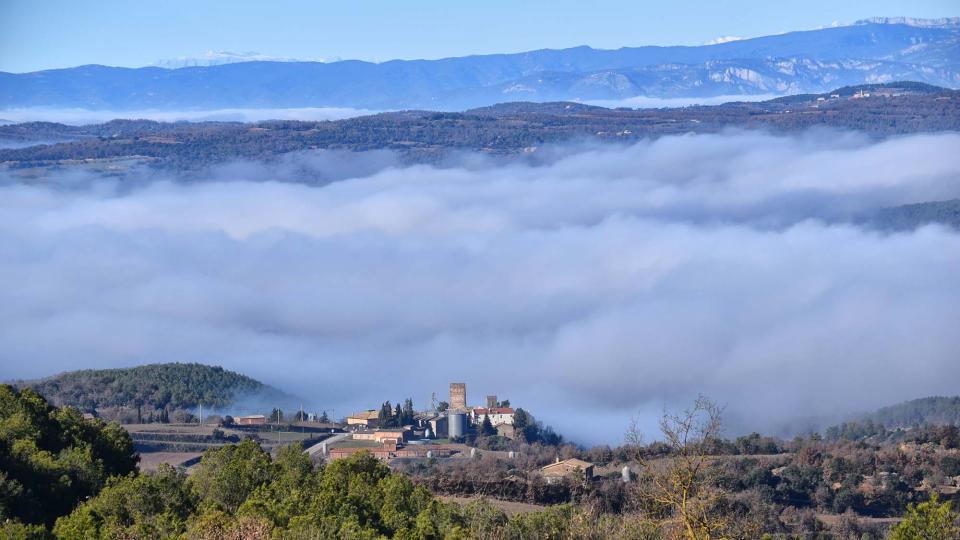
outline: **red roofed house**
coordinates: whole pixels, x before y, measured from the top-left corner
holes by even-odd
[[[501,407],[497,408],[474,408],[470,410],[471,422],[476,425],[482,423],[485,417],[489,417],[491,424],[495,427],[502,424],[507,424],[512,425],[514,421],[514,409],[509,407]]]

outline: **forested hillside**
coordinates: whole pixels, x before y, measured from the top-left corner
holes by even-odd
[[[837,440],[858,441],[869,440],[877,442],[898,442],[916,440],[924,433],[923,437],[942,442],[948,446],[960,445],[960,436],[957,431],[957,427],[960,423],[960,396],[948,397],[937,396],[917,399],[882,408],[871,413],[861,415],[854,419],[826,428],[825,433],[828,440]]]
[[[111,476],[126,475],[135,472],[138,459],[130,436],[118,425],[84,420],[77,409],[53,408],[39,395],[28,389],[18,391],[9,385],[0,385],[0,538],[11,538],[13,533],[3,525],[11,519],[24,523],[50,526],[57,517],[69,513],[75,505],[99,492]]]
[[[31,388],[58,406],[72,406],[84,411],[106,412],[119,409],[141,409],[141,416],[156,411],[174,411],[194,408],[201,404],[212,409],[226,407],[238,400],[253,396],[284,397],[281,392],[249,377],[219,367],[192,363],[168,363],[146,365],[129,368],[72,371],[36,381],[19,381],[18,386]]]
[[[960,198],[944,201],[933,201],[885,208],[878,211],[865,221],[880,229],[897,231],[914,229],[921,226],[933,223],[941,224],[960,229]],[[925,398],[929,399],[940,399],[938,398]]]
[[[470,151],[496,155],[525,155],[546,144],[582,141],[628,143],[648,138],[691,133],[716,133],[733,128],[788,133],[823,127],[857,131],[880,137],[912,133],[960,130],[960,92],[913,83],[891,83],[864,87],[872,90],[870,97],[848,97],[849,87],[824,96],[806,95],[783,100],[663,109],[611,109],[574,103],[506,103],[460,113],[401,111],[333,121],[266,121],[253,124],[234,122],[169,123],[122,120],[81,127],[39,122],[0,126],[0,140],[16,142],[19,147],[0,149],[0,160],[8,170],[29,176],[41,173],[44,168],[78,164],[76,160],[109,161],[111,174],[117,174],[126,165],[116,160],[147,163],[156,168],[193,170],[228,161],[270,159],[285,153],[322,149],[361,151],[388,149],[397,152],[406,162],[436,162],[456,151]],[[33,140],[35,146],[22,146]]]
[[[889,429],[896,428],[906,428],[923,424],[940,425],[960,425],[960,396],[946,397],[937,396],[917,399],[882,408],[866,416],[867,419],[885,426]]]

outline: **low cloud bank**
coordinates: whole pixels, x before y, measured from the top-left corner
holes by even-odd
[[[0,378],[35,377],[69,369],[165,361],[196,361],[224,365],[314,401],[311,407],[343,413],[410,396],[420,406],[451,381],[466,381],[470,402],[497,393],[579,441],[619,443],[632,415],[652,426],[660,407],[682,405],[701,392],[726,405],[730,432],[773,429],[787,419],[862,410],[918,396],[956,393],[959,374],[960,233],[932,225],[909,233],[885,234],[838,222],[843,218],[876,207],[960,197],[960,135],[920,135],[876,142],[851,134],[816,132],[793,138],[745,133],[669,137],[625,147],[577,148],[535,165],[465,158],[459,167],[401,167],[382,153],[368,170],[332,158],[311,162],[336,181],[319,185],[277,182],[286,173],[274,165],[238,163],[211,173],[211,181],[187,183],[156,179],[130,190],[104,180],[65,190],[62,182],[37,187],[6,179],[0,187]]]
[[[314,121],[337,120],[372,114],[378,112],[361,109],[339,108],[273,108],[194,110],[173,111],[167,110],[144,110],[128,111],[96,110],[69,108],[22,108],[18,109],[0,109],[0,120],[16,123],[39,121],[60,123],[70,125],[84,125],[104,123],[116,119],[140,119],[167,122],[185,121],[196,122],[209,121],[254,122],[269,120],[291,120]]]
[[[759,102],[782,97],[782,94],[752,94],[750,95],[727,95],[704,97],[691,97],[661,98],[645,96],[636,96],[627,98],[610,100],[589,100],[584,103],[603,107],[612,108],[624,107],[637,109],[648,108],[672,108],[685,107],[693,105],[701,105],[710,106],[733,102]]]

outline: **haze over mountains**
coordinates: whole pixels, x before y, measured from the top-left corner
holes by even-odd
[[[309,107],[344,107],[374,109],[420,108],[438,110],[462,109],[508,101],[619,100],[641,95],[665,98],[820,92],[844,85],[912,80],[953,88],[960,86],[960,19],[921,20],[900,18],[863,20],[853,25],[726,42],[708,46],[628,47],[615,50],[599,50],[588,47],[454,58],[373,63],[353,60],[327,63],[255,61],[176,69],[150,67],[135,69],[92,65],[22,74],[0,73],[0,108],[65,107],[114,110]]]

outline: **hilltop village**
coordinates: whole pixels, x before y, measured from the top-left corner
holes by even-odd
[[[434,401],[428,410],[416,412],[410,399],[394,407],[387,401],[380,408],[357,411],[336,422],[331,422],[325,413],[297,413],[295,422],[290,424],[290,430],[329,432],[328,436],[316,442],[311,438],[304,441],[308,453],[329,460],[343,459],[359,452],[367,452],[381,461],[389,463],[423,460],[477,458],[481,450],[476,447],[477,439],[493,441],[492,449],[482,450],[505,459],[515,459],[517,452],[505,449],[509,444],[495,444],[498,440],[504,442],[530,437],[539,428],[532,416],[521,408],[513,408],[509,400],[499,400],[496,395],[487,395],[482,405],[469,405],[466,382],[450,383],[448,401]],[[579,459],[557,460],[541,469],[543,476],[549,483],[575,473],[585,479],[592,476],[593,464]],[[273,424],[282,422],[282,413],[275,410],[272,417],[263,414],[222,418],[218,421],[226,427],[238,427],[246,430],[269,429]]]
[[[517,413],[510,405],[509,401],[499,401],[495,395],[486,396],[485,406],[468,406],[466,383],[451,383],[449,401],[434,403],[429,411],[412,413],[412,404],[408,401],[391,412],[388,402],[379,410],[373,409],[357,412],[345,418],[346,436],[340,445],[329,448],[326,453],[331,460],[348,456],[357,451],[367,449],[375,456],[386,461],[400,457],[449,457],[457,452],[456,444],[473,440],[478,436],[498,436],[513,440],[516,436],[514,424]],[[520,409],[521,416],[526,414]]]

